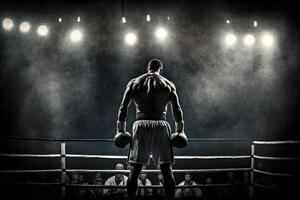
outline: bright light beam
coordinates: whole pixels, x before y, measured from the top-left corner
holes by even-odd
[[[43,25],[40,25],[37,30],[38,35],[42,36],[43,37],[47,36],[49,31],[47,26]]]
[[[253,26],[256,27],[257,27],[258,24],[256,20],[253,22]]]
[[[80,30],[73,30],[72,32],[71,30],[70,37],[70,38],[72,42],[76,43],[82,40],[82,34]]]
[[[20,31],[23,33],[28,33],[31,27],[29,23],[27,22],[22,22],[19,27]]]
[[[237,40],[236,36],[232,34],[228,34],[227,36],[226,34],[225,41],[226,45],[230,47],[234,46]]]
[[[245,36],[244,39],[244,44],[247,46],[252,46],[255,42],[255,37],[253,35],[249,34]]]
[[[137,40],[137,36],[133,33],[127,33],[125,36],[125,41],[127,45],[132,46],[135,44]]]
[[[2,25],[4,29],[8,31],[12,29],[14,26],[13,20],[9,18],[5,18],[2,22]]]
[[[122,17],[122,23],[126,24],[124,23],[126,23],[126,18],[124,17]]]
[[[268,33],[264,35],[263,34],[262,41],[262,42],[265,47],[269,47],[273,46],[274,40],[272,35]]]
[[[162,40],[163,40],[167,37],[168,33],[166,29],[161,27],[159,28],[155,31],[155,35],[157,39]]]

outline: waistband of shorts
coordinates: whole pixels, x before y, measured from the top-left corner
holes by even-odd
[[[136,120],[162,120],[166,121],[166,115],[163,113],[137,113],[136,116]]]
[[[154,126],[152,125],[157,126],[168,126],[170,127],[169,123],[165,120],[136,120],[133,124],[133,126],[147,126],[149,125]]]

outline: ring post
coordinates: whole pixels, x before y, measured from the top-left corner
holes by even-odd
[[[66,145],[63,141],[63,143],[61,143],[61,198],[64,199],[65,199],[66,195]]]
[[[251,146],[251,162],[250,175],[250,179],[249,194],[249,195],[251,199],[254,195],[254,184],[253,186],[254,180],[254,160],[255,150],[255,146],[253,143]]]

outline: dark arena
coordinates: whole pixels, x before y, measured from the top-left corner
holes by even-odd
[[[300,102],[300,40],[299,8],[297,1],[287,0],[270,1],[262,0],[202,0],[84,0],[2,0],[0,4],[0,152],[0,199],[7,200],[31,199],[36,200],[83,200],[139,199],[152,200],[165,199],[169,200],[194,199],[247,199],[276,198],[298,199],[300,186],[300,133],[298,113]]]

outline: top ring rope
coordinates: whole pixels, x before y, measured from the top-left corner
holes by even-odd
[[[48,141],[69,142],[67,141],[72,142],[113,142],[114,140],[109,138],[107,139],[79,139],[69,138],[71,139],[63,138],[53,138],[35,137],[29,137],[11,136],[2,136],[1,135],[0,140],[29,140],[44,141]],[[193,141],[213,141],[211,142],[218,141],[239,141],[252,142],[253,140],[254,139],[242,138],[189,138],[188,140],[192,142]]]

